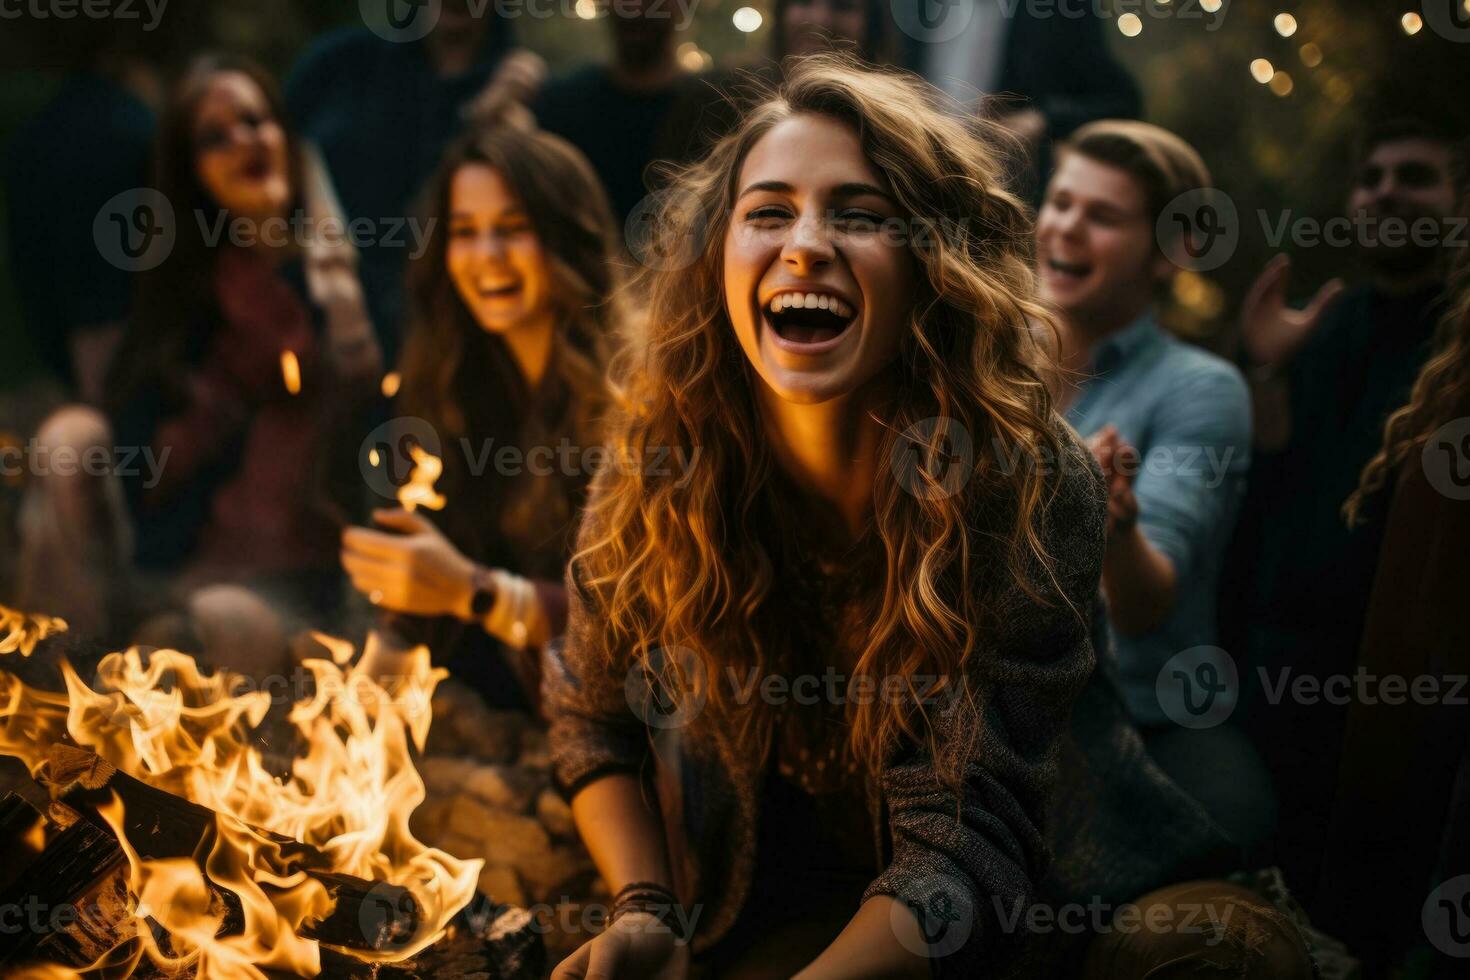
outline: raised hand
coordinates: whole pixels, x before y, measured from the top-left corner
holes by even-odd
[[[1247,295],[1242,310],[1243,339],[1250,358],[1258,365],[1276,365],[1290,360],[1301,348],[1318,325],[1325,309],[1345,288],[1342,279],[1333,279],[1323,286],[1304,309],[1294,310],[1286,305],[1286,292],[1291,262],[1286,254],[1278,254],[1266,266]]]
[[[1139,512],[1137,500],[1133,490],[1133,481],[1138,471],[1139,457],[1138,451],[1123,439],[1114,426],[1108,424],[1086,441],[1104,475],[1109,495],[1106,522],[1106,534],[1111,541],[1115,530],[1127,530],[1136,524]]]

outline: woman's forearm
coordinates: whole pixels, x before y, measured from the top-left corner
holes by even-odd
[[[650,881],[672,888],[661,817],[654,803],[646,798],[641,782],[632,775],[615,773],[584,786],[572,799],[571,806],[577,829],[603,879],[614,894],[629,883]]]
[[[918,920],[911,911],[890,896],[877,895],[865,902],[839,935],[816,959],[797,975],[796,980],[922,980],[931,976],[931,960],[918,952],[927,948]]]

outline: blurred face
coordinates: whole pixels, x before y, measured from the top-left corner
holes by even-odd
[[[518,198],[498,171],[484,164],[470,164],[460,168],[451,182],[446,266],[461,298],[484,331],[502,333],[542,322],[550,309],[551,285],[548,264],[540,242]]]
[[[1449,148],[1434,142],[1416,138],[1381,143],[1374,147],[1359,169],[1348,203],[1349,216],[1365,215],[1372,221],[1359,243],[1370,260],[1391,270],[1406,272],[1417,271],[1433,261],[1440,248],[1415,245],[1408,234],[1388,231],[1385,219],[1403,228],[1411,227],[1416,220],[1427,218],[1439,223],[1454,213],[1455,201]],[[1384,231],[1390,245],[1379,241],[1379,230]]]
[[[284,129],[274,115],[264,92],[249,76],[238,72],[222,72],[211,79],[196,111],[194,127],[195,165],[199,182],[219,206],[237,216],[260,219],[281,215],[288,207],[292,194],[289,170],[287,141]]]
[[[883,233],[882,225],[901,216],[882,175],[864,155],[857,133],[844,124],[825,117],[800,114],[777,125],[752,147],[740,171],[734,208],[724,244],[723,266],[727,312],[741,347],[765,385],[781,399],[802,404],[820,403],[858,391],[895,359],[908,326],[917,282],[915,261],[901,237]]]
[[[807,55],[830,50],[834,47],[856,47],[861,45],[868,29],[866,13],[862,0],[792,0],[785,9],[779,28],[782,32],[786,51],[794,55]]]
[[[670,50],[669,42],[676,31],[676,5],[665,0],[620,0],[609,8],[609,17],[617,58],[625,64],[637,67],[655,63],[665,57]]]
[[[1173,269],[1156,248],[1153,216],[1149,214],[1144,190],[1134,178],[1122,169],[1067,151],[1049,185],[1037,220],[1037,258],[1042,297],[1062,311],[1068,318],[1081,323],[1128,320],[1150,300],[1155,282]]]
[[[478,15],[468,0],[443,0],[440,15],[434,26],[433,35],[436,42],[452,47],[476,51],[483,45],[490,28],[490,16],[486,14]]]

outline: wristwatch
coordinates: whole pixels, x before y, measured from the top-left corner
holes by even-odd
[[[471,614],[475,622],[483,623],[495,605],[497,595],[496,580],[491,570],[477,564],[473,569],[471,577],[472,595],[470,605]]]

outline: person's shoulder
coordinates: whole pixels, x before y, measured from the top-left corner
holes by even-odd
[[[294,74],[325,69],[346,68],[378,56],[383,49],[384,40],[365,27],[345,27],[326,32],[310,43],[297,62]]]
[[[538,101],[549,104],[563,104],[571,100],[580,98],[590,91],[600,91],[609,85],[609,77],[607,68],[600,64],[592,63],[578,66],[563,74],[551,79],[543,86]]]
[[[1166,355],[1164,367],[1171,384],[1166,390],[1176,396],[1208,390],[1226,398],[1238,398],[1243,402],[1249,402],[1249,389],[1239,368],[1222,356],[1188,341],[1166,333],[1165,337]]]
[[[548,81],[532,101],[530,108],[542,128],[572,138],[577,120],[587,118],[591,97],[597,96],[609,86],[607,68],[598,64],[586,64]]]
[[[1054,414],[1050,424],[1050,429],[1060,448],[1060,457],[1054,489],[1054,506],[1059,505],[1071,513],[1067,516],[1074,517],[1096,510],[1101,528],[1101,511],[1105,510],[1107,502],[1107,490],[1103,476],[1094,456],[1084,443],[1079,433],[1059,415]]]

